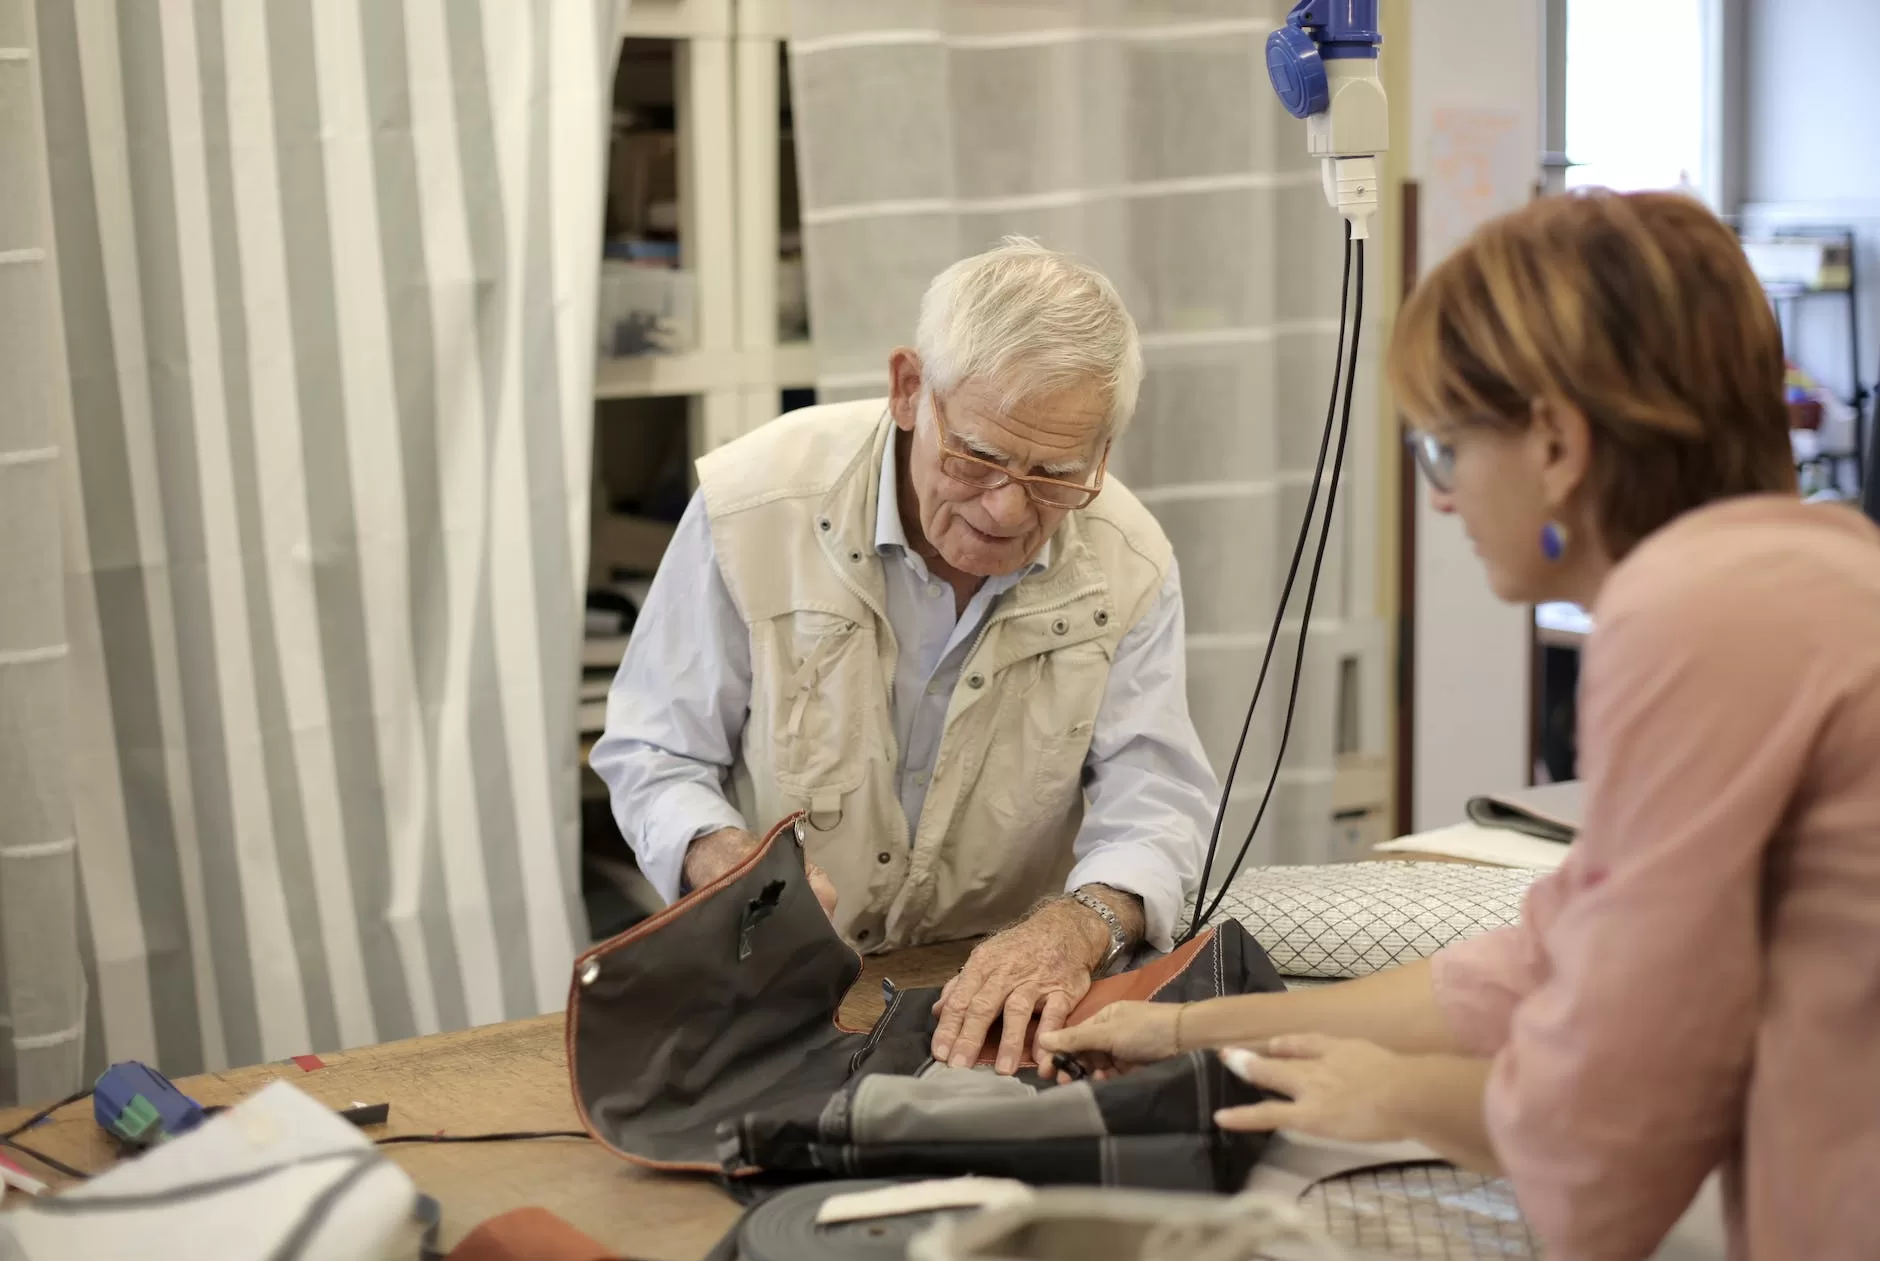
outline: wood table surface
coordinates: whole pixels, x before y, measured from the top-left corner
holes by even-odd
[[[390,1103],[389,1123],[366,1131],[375,1138],[400,1134],[469,1134],[527,1130],[577,1130],[559,1013],[320,1056],[323,1066],[309,1072],[290,1061],[180,1079],[179,1088],[203,1105],[232,1105],[276,1080],[287,1080],[314,1098],[339,1109],[357,1103]],[[424,1191],[442,1203],[444,1246],[449,1247],[490,1216],[528,1205],[545,1206],[598,1241],[635,1261],[694,1261],[707,1253],[741,1213],[730,1198],[704,1179],[651,1174],[583,1138],[490,1144],[400,1144],[384,1149]],[[841,1010],[850,1027],[871,1025],[882,1011],[881,980],[888,977],[903,989],[939,985],[959,969],[971,943],[954,943],[869,958]],[[19,1139],[81,1171],[103,1171],[117,1154],[85,1102],[67,1107]],[[67,1181],[11,1150],[8,1155],[55,1187]],[[27,1120],[35,1108],[0,1112],[0,1130]]]

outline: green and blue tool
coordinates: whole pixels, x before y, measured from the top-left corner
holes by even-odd
[[[140,1062],[130,1061],[111,1065],[94,1083],[93,1109],[96,1122],[110,1135],[130,1147],[145,1148],[195,1129],[204,1119],[204,1108],[176,1088],[162,1073]]]

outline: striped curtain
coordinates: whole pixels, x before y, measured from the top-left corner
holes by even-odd
[[[579,922],[575,697],[588,511],[594,308],[608,100],[618,27],[612,0],[0,0],[0,435],[0,940],[17,1067],[0,1094],[54,1095],[108,1060],[140,1058],[176,1075],[534,1014],[560,1005]]]
[[[1109,465],[1158,517],[1177,553],[1185,593],[1190,709],[1217,772],[1228,770],[1311,485],[1338,337],[1342,225],[1326,206],[1318,163],[1306,155],[1303,126],[1284,112],[1268,86],[1263,43],[1290,6],[1282,0],[824,0],[792,6],[791,73],[804,239],[821,400],[884,395],[889,351],[911,338],[921,292],[939,270],[1016,232],[1089,259],[1115,282],[1141,330],[1145,372],[1137,417]],[[1375,453],[1359,440],[1349,457],[1317,598],[1286,762],[1251,862],[1323,862],[1333,850],[1333,782],[1343,708],[1360,712],[1347,739],[1382,749],[1387,639],[1373,606]],[[1300,578],[1227,813],[1226,853],[1238,848],[1256,813],[1279,742],[1306,583]],[[1357,416],[1375,415],[1373,343],[1360,364]]]

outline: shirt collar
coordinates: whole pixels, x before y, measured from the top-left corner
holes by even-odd
[[[886,554],[894,549],[916,559],[920,559],[910,546],[899,512],[897,464],[898,433],[890,433],[886,442],[878,477],[878,507],[875,528],[875,547],[878,554]],[[1017,574],[1005,576],[1011,583],[1046,569],[1051,561],[1054,540],[1048,539],[1031,562]]]

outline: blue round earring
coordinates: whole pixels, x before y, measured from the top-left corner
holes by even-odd
[[[1543,527],[1540,533],[1541,552],[1549,562],[1558,562],[1563,558],[1569,542],[1569,533],[1565,526],[1550,520]]]

